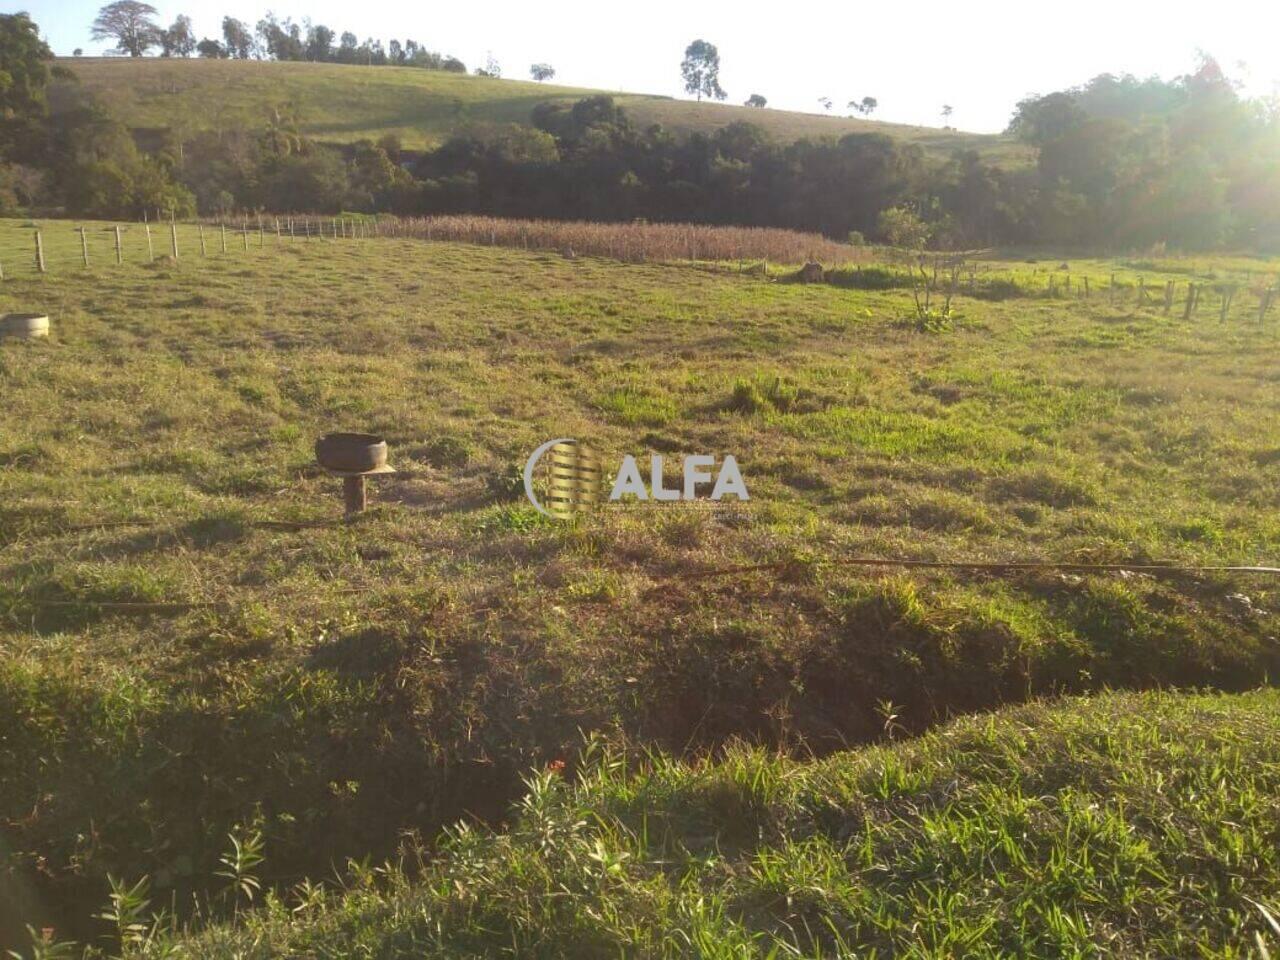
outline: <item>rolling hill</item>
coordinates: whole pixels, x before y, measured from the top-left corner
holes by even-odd
[[[674,99],[660,96],[614,92],[406,68],[287,62],[104,58],[70,58],[59,61],[134,128],[181,127],[190,131],[241,122],[259,122],[270,109],[292,103],[301,115],[303,133],[326,142],[344,143],[391,134],[399,136],[407,150],[430,149],[461,130],[485,130],[503,124],[528,122],[531,109],[539,102],[608,93],[626,107],[640,126],[658,123],[680,134],[710,130],[738,120],[753,121],[781,140],[875,131],[913,142],[937,154],[968,147],[1015,165],[1030,157],[1026,147],[1008,138],[867,120]]]

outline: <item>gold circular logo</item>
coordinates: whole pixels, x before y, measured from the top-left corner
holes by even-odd
[[[603,489],[603,475],[598,455],[589,444],[572,438],[558,438],[541,445],[529,458],[524,469],[524,483],[526,495],[534,507],[545,515],[559,519],[566,519],[591,509],[600,501]],[[545,494],[541,499],[537,496],[535,479],[541,466]]]

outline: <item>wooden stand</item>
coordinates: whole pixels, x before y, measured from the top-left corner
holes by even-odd
[[[344,477],[344,500],[345,514],[349,516],[363,512],[367,506],[366,482],[364,475],[354,475]]]
[[[343,495],[345,516],[349,518],[363,512],[367,507],[367,497],[366,478],[372,476],[392,474],[396,472],[391,466],[384,466],[374,470],[362,472],[352,472],[332,470],[327,470],[332,475],[342,477],[343,481]]]

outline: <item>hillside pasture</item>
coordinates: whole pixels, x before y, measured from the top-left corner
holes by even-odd
[[[855,569],[843,559],[1261,562],[1279,556],[1280,336],[1243,297],[1225,321],[1101,298],[979,297],[960,290],[947,328],[920,333],[908,289],[774,283],[734,271],[402,238],[292,243],[269,236],[202,257],[74,261],[79,236],[66,224],[44,224],[66,263],[45,275],[5,270],[0,311],[47,311],[54,325],[48,342],[0,340],[0,870],[0,927],[9,938],[48,921],[80,938],[100,935],[107,876],[151,879],[155,901],[217,904],[229,831],[260,829],[268,845],[262,880],[288,886],[351,858],[388,855],[408,828],[427,834],[460,818],[501,821],[528,770],[574,757],[584,729],[683,756],[708,756],[739,740],[807,756],[928,729],[954,715],[1061,693],[1164,686],[1252,688],[1280,669],[1276,583],[1228,575]],[[522,498],[520,468],[535,446],[558,435],[591,439],[607,456],[733,452],[752,496],[746,505],[631,505],[565,524],[544,519]],[[338,482],[313,464],[314,438],[340,428],[385,434],[397,474],[376,481],[369,513],[342,523]],[[1152,265],[1093,260],[1097,273],[1133,284]],[[1042,277],[1044,265],[990,260],[990,268]],[[7,223],[15,251],[30,247],[30,227]],[[711,575],[765,563],[773,569]]]
[[[743,119],[759,125],[780,142],[874,131],[917,144],[943,157],[958,149],[973,149],[1013,165],[1028,163],[1031,151],[1009,138],[849,118],[680,100],[660,96],[589,89],[399,67],[369,67],[335,64],[146,58],[71,58],[58,61],[134,129],[181,129],[186,136],[199,130],[262,125],[275,110],[286,109],[299,117],[301,133],[322,141],[343,144],[395,134],[407,150],[427,150],[462,132],[479,133],[509,124],[527,124],[534,106],[545,101],[572,102],[591,95],[607,94],[627,109],[640,129],[658,123],[678,134],[710,131]]]

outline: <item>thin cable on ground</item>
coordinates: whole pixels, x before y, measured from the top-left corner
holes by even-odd
[[[1098,564],[1046,561],[938,561],[897,558],[853,557],[819,561],[818,565],[843,566],[954,569],[999,572],[1018,572],[1025,571],[1090,573],[1107,572],[1123,572],[1189,575],[1211,573],[1229,573],[1280,576],[1280,567],[1260,565],[1196,565],[1136,563],[1112,563]],[[682,573],[665,579],[693,580],[799,568],[804,565],[793,560]]]
[[[1121,572],[1181,574],[1229,573],[1280,576],[1280,567],[1257,564],[1192,564],[1139,562],[1087,563],[1066,561],[1014,560],[1005,561],[931,560],[896,557],[844,557],[815,561],[818,566],[893,567],[935,569],[956,569],[999,572],[1009,571],[1094,573],[1103,572]],[[701,579],[798,568],[806,565],[794,559],[681,573],[664,579]],[[341,526],[351,522],[344,517],[297,521],[266,519],[244,521],[247,527],[267,530],[296,531]],[[52,532],[53,537],[72,533],[124,527],[155,528],[170,526],[172,522],[141,519],[125,519],[69,525]]]

